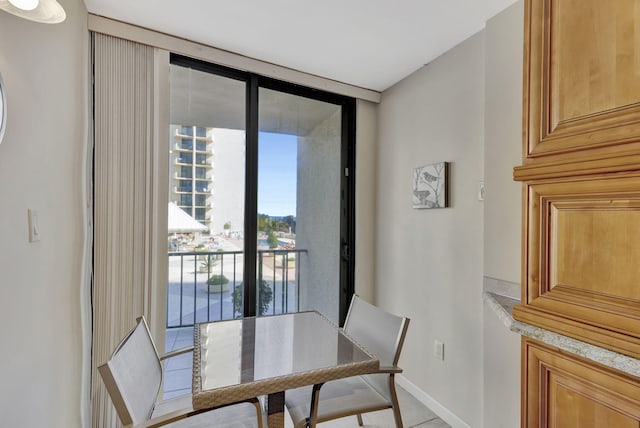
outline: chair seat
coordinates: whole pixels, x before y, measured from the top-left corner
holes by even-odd
[[[250,403],[241,403],[235,405],[219,408],[215,410],[198,415],[193,416],[165,426],[175,428],[194,428],[217,427],[240,428],[257,428],[256,407]],[[192,408],[192,396],[189,394],[158,402],[154,408],[152,417],[160,416],[176,410],[188,408]]]
[[[363,413],[390,408],[392,403],[375,390],[359,376],[355,376],[326,383],[321,387],[317,421],[320,422],[355,414],[353,409],[358,409]],[[296,428],[305,427],[306,419],[310,413],[310,406],[312,394],[312,386],[285,391],[285,403]]]

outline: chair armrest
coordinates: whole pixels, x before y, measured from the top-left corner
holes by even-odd
[[[186,408],[167,413],[148,420],[136,425],[132,425],[131,428],[155,428],[167,425],[174,422],[187,418],[201,412],[196,412],[192,409]]]
[[[381,373],[398,374],[404,372],[402,371],[404,370],[399,367],[395,366],[380,366],[378,372]]]
[[[161,361],[170,358],[186,353],[191,352],[195,349],[194,348],[193,345],[189,347],[183,348],[171,351],[166,353],[159,356]]]

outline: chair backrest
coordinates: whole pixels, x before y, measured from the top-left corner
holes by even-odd
[[[390,314],[379,308],[370,304],[354,295],[345,321],[344,328],[345,333],[354,339],[362,346],[379,359],[381,366],[397,366],[409,323],[410,319]],[[390,400],[390,392],[388,382],[388,375],[366,375],[362,377],[380,393]]]
[[[116,348],[107,362],[98,368],[100,374],[111,398],[121,421],[124,425],[135,424],[148,420],[151,416],[162,382],[162,366],[156,349],[144,317],[139,317],[136,325],[123,339]]]
[[[409,322],[409,319],[390,314],[379,308],[370,304],[354,295],[349,310],[344,326],[344,331],[372,354],[379,358],[381,366],[395,366],[398,362]]]

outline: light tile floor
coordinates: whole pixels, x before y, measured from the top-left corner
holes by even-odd
[[[164,397],[168,398],[191,393],[192,363],[192,354],[188,353],[172,358],[165,363]],[[445,428],[449,426],[434,413],[402,388],[398,387],[398,395],[404,426],[408,428]],[[166,336],[166,352],[193,345],[193,328],[167,329]],[[370,428],[390,428],[395,426],[391,409],[362,415],[365,427]],[[358,424],[355,416],[324,423],[318,426],[322,428],[357,428]],[[291,420],[286,416],[285,421],[285,428],[292,428]]]

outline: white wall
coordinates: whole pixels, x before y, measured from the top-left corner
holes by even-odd
[[[484,96],[484,33],[477,34],[383,93],[379,111],[379,132],[377,198],[376,303],[390,312],[411,317],[411,323],[400,364],[405,370],[405,377],[471,427],[482,426],[482,299],[483,204],[477,200],[478,181],[483,177]],[[425,210],[416,210],[411,207],[412,168],[441,161],[451,162],[450,208]],[[445,361],[439,361],[431,355],[435,338],[445,342]]]
[[[513,168],[522,163],[522,80],[524,13],[523,0],[520,0],[487,22],[486,31],[486,87],[485,120],[485,174],[486,196],[484,207],[485,211],[485,252],[484,269],[487,276],[513,282],[520,283],[521,201],[521,184],[513,180]]]
[[[297,199],[296,226],[296,247],[308,250],[301,256],[299,293],[300,293],[300,310],[318,310],[335,323],[339,323],[339,287],[334,286],[340,281],[340,246],[335,244],[340,242],[340,175],[341,109],[336,109],[335,113],[314,128],[308,135],[298,138]]]
[[[214,128],[213,133],[214,144],[213,169],[213,193],[210,199],[212,203],[211,220],[209,226],[211,234],[219,234],[224,232],[224,224],[230,221],[231,225],[230,231],[244,231],[244,224],[245,168],[245,131],[222,128]]]
[[[485,156],[485,175],[486,193],[484,205],[484,276],[520,284],[521,202],[521,185],[512,179],[513,167],[521,163],[522,131],[522,75],[524,7],[521,0],[490,20],[485,29],[486,36]],[[519,426],[520,416],[520,337],[506,328],[491,309],[485,305],[483,314],[484,360],[484,427],[489,428],[509,428]]]
[[[1,357],[0,362],[0,425],[8,427],[81,427],[82,340],[80,323],[81,271],[84,244],[82,191],[88,105],[88,38],[85,6],[81,0],[61,0],[68,16],[64,23],[56,25],[36,24],[0,11],[0,70],[6,87],[8,107],[8,123],[5,138],[0,147],[0,201],[2,213],[0,219],[0,326]],[[40,216],[41,242],[28,244],[27,208],[38,210]]]

